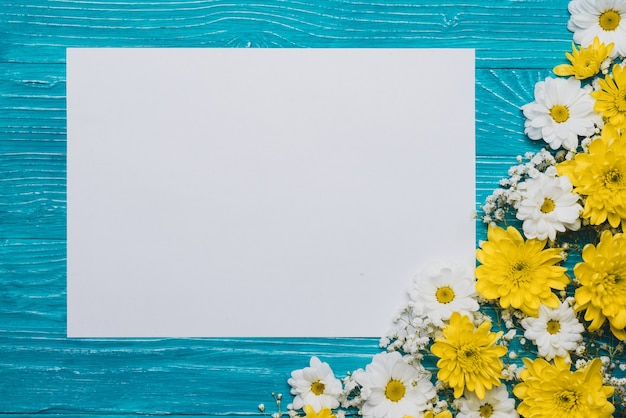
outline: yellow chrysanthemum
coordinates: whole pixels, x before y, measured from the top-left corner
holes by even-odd
[[[482,243],[480,249],[477,249],[477,258],[481,265],[477,267],[475,272],[477,279],[476,287],[478,292],[487,299],[499,299],[500,305],[504,308],[514,307],[533,317],[537,317],[541,303],[551,308],[556,308],[561,304],[558,298],[551,289],[563,290],[571,280],[565,273],[566,268],[555,265],[563,260],[560,248],[544,249],[547,241],[543,240],[532,239],[525,241],[517,229],[509,227],[505,230],[499,227],[490,227],[488,231],[488,240]]]
[[[566,161],[557,165],[558,175],[568,175],[573,185],[575,193],[586,197],[582,217],[588,219],[592,225],[598,225],[608,220],[609,224],[615,228],[621,224],[626,228],[626,142],[617,137],[610,137],[604,132],[618,132],[618,129],[606,126],[603,130],[603,136],[594,140],[590,143],[588,153],[578,153],[573,160]]]
[[[572,53],[565,54],[571,64],[562,64],[555,67],[553,71],[556,75],[563,76],[575,76],[575,78],[582,80],[593,76],[599,73],[602,65],[603,61],[609,57],[613,48],[613,43],[606,45],[600,42],[599,38],[595,37],[593,43],[586,48],[581,47],[578,50],[573,42],[572,45]]]
[[[614,125],[619,128],[626,128],[626,69],[617,64],[612,67],[612,74],[608,75],[603,79],[599,79],[600,90],[590,93],[596,100],[594,111],[601,113],[604,118],[609,124]]]
[[[500,359],[507,351],[506,347],[495,345],[503,332],[495,333],[490,332],[491,323],[485,321],[476,329],[468,317],[455,312],[451,316],[449,324],[443,330],[443,337],[436,338],[430,350],[434,355],[440,358],[436,364],[439,369],[437,377],[442,381],[447,382],[454,390],[455,399],[461,397],[465,389],[475,393],[479,399],[483,399],[487,391],[501,383],[503,365]]]
[[[439,413],[435,414],[433,413],[435,412],[429,411],[425,412],[424,417],[425,418],[453,418],[452,413],[448,410],[446,410]]]
[[[597,246],[589,244],[584,247],[582,254],[583,262],[577,264],[574,268],[574,272],[580,283],[580,287],[575,290],[576,311],[585,310],[585,320],[592,321],[588,328],[591,331],[598,330],[608,318],[611,330],[615,336],[621,340],[626,340],[626,236],[619,234],[613,235],[608,230],[601,235],[600,241]]]
[[[304,406],[304,410],[306,414],[306,418],[336,418],[335,414],[332,413],[331,409],[327,408],[323,408],[318,412],[316,412],[314,408],[310,405],[309,406],[308,404]]]
[[[609,144],[615,141],[626,141],[626,128],[618,128],[612,125],[605,125],[602,129],[601,133],[601,137]]]
[[[513,390],[514,395],[522,401],[517,408],[518,413],[523,417],[544,418],[568,417],[573,418],[611,418],[615,408],[606,398],[613,396],[614,388],[610,386],[603,386],[600,359],[594,359],[583,369],[571,372],[569,363],[563,358],[556,357],[553,365],[541,358],[533,360],[523,359],[526,369],[521,372],[520,376],[523,382],[516,385]]]

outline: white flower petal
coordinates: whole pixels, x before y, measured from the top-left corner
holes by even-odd
[[[547,78],[543,81],[538,82],[535,87],[535,101],[522,106],[522,111],[527,119],[525,123],[525,131],[529,138],[536,140],[542,138],[553,149],[563,148],[567,150],[576,150],[578,146],[578,137],[592,135],[596,124],[601,124],[601,117],[593,110],[594,102],[587,88],[582,88],[580,80],[571,77],[567,79],[557,78]],[[554,119],[550,112],[556,106],[564,106],[568,112],[565,120]]]
[[[303,369],[293,371],[288,383],[291,387],[291,393],[295,396],[293,402],[294,409],[300,409],[307,405],[311,405],[317,412],[323,408],[337,408],[339,405],[339,400],[343,387],[341,381],[335,378],[331,368],[327,363],[322,362],[316,357],[310,358],[310,366]],[[317,382],[324,383],[324,388],[323,393],[317,394],[312,391],[312,385]]]
[[[368,394],[363,403],[362,412],[364,418],[401,418],[405,416],[417,416],[426,409],[426,401],[435,395],[435,389],[430,380],[430,374],[419,370],[407,363],[400,353],[396,352],[387,353],[386,352],[375,355],[370,364],[366,366],[365,373],[354,377],[362,387],[361,391]],[[386,387],[391,380],[400,381],[407,389],[402,399],[391,401],[385,394]]]
[[[626,36],[624,36],[626,28],[626,0],[572,0],[569,4],[570,18],[568,22],[568,29],[574,33],[574,41],[585,47],[591,44],[596,36],[605,44],[613,42],[615,44],[612,53],[613,58],[618,55],[622,56],[626,56]],[[619,13],[621,18],[617,28],[608,31],[603,29],[600,25],[600,16],[605,12],[611,10]]]
[[[550,176],[544,173],[540,173],[533,178],[527,180],[518,186],[522,197],[515,217],[523,221],[522,228],[525,236],[530,239],[534,238],[543,239],[549,238],[554,241],[557,232],[563,232],[569,226],[579,227],[579,218],[582,207],[579,203],[578,195],[573,194],[571,182],[567,178]],[[546,199],[551,200],[554,206],[551,211],[546,212],[541,210]]]
[[[576,349],[578,342],[582,340],[582,334],[584,327],[578,321],[571,307],[565,301],[557,309],[551,309],[543,305],[539,308],[539,314],[538,318],[526,318],[521,321],[522,325],[526,329],[524,336],[534,342],[538,348],[539,355],[549,360],[557,356],[562,357],[567,357],[569,352]],[[553,334],[548,331],[548,322],[555,321],[559,323],[559,330]]]

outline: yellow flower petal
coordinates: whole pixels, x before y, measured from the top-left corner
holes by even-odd
[[[604,79],[600,79],[599,83],[601,90],[590,93],[597,101],[593,109],[602,114],[606,121],[610,124],[620,128],[626,128],[626,70],[617,64],[612,67],[612,74],[607,75]]]
[[[510,226],[505,230],[499,227],[491,227],[488,231],[488,239],[477,251],[477,258],[481,264],[476,268],[475,273],[477,278],[476,289],[482,296],[488,299],[499,299],[500,306],[504,308],[512,307],[523,311],[528,315],[537,317],[540,304],[557,308],[561,302],[551,289],[563,290],[570,281],[569,277],[565,274],[566,268],[555,265],[562,261],[562,249],[545,249],[546,241],[533,239],[525,241],[519,231]]]
[[[523,359],[526,369],[519,374],[523,382],[514,387],[513,392],[521,401],[517,409],[520,415],[527,417],[541,418],[568,417],[583,417],[606,418],[611,417],[615,407],[606,399],[613,395],[614,389],[610,386],[603,386],[601,370],[601,363],[599,359],[592,360],[585,368],[571,372],[569,363],[563,358],[555,357],[553,365],[541,358],[533,360]]]
[[[308,404],[304,406],[304,410],[306,415],[306,418],[336,418],[336,417],[329,408],[323,408],[318,412],[316,412],[314,408],[310,405],[309,406]]]
[[[580,153],[572,160],[558,165],[557,170],[559,174],[568,176],[574,187],[574,192],[582,196],[586,197],[582,215],[583,218],[587,218],[592,225],[599,225],[607,221],[614,228],[619,226],[626,227],[626,140],[622,140],[622,133],[625,129],[613,127],[609,128],[604,127],[602,136],[591,142],[587,153]],[[626,95],[626,88],[622,94]],[[605,135],[604,130],[608,130]]]
[[[609,231],[605,231],[601,236],[600,241],[597,246],[590,244],[584,247],[582,254],[583,262],[577,264],[574,268],[574,273],[581,284],[576,290],[574,296],[576,301],[575,310],[580,311],[585,310],[584,318],[592,323],[587,327],[591,331],[598,330],[607,319],[614,335],[620,340],[624,340],[626,335],[626,236],[620,233],[614,235]]]
[[[587,48],[580,47],[578,50],[573,42],[572,45],[572,53],[565,53],[571,64],[562,64],[555,67],[553,71],[556,75],[563,76],[574,76],[578,79],[585,79],[593,76],[599,73],[602,65],[603,61],[609,57],[615,44],[611,43],[608,45],[602,44],[597,36],[594,40]]]
[[[469,318],[454,311],[449,323],[443,330],[443,337],[437,338],[431,348],[431,353],[440,358],[437,363],[439,370],[437,377],[441,380],[448,383],[454,390],[454,395],[456,399],[463,395],[464,389],[475,393],[479,399],[484,399],[487,390],[499,385],[502,374],[503,365],[500,358],[506,354],[507,348],[495,344],[503,332],[495,333],[490,332],[491,325],[488,321],[483,323],[476,329]]]

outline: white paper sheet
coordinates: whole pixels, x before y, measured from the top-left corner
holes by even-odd
[[[475,158],[474,153],[474,50],[390,49],[67,49],[68,187],[68,337],[221,337],[244,336],[378,337],[385,333],[418,267],[436,259],[474,263]]]

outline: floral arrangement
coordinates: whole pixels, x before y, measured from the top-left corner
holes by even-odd
[[[565,54],[569,63],[555,66],[553,76],[535,84],[534,101],[522,106],[527,137],[547,144],[540,152],[523,155],[483,206],[482,220],[488,224],[487,236],[476,251],[478,266],[439,266],[424,270],[415,277],[408,303],[399,312],[394,326],[381,341],[382,350],[367,366],[338,379],[328,364],[313,356],[308,367],[293,371],[289,383],[293,397],[286,414],[311,418],[342,418],[347,414],[358,414],[368,418],[401,418],[405,417],[452,418],[556,417],[601,418],[626,415],[626,357],[623,350],[626,331],[626,107],[626,0],[571,0],[568,28],[573,34],[572,51]],[[275,395],[277,410],[273,418],[280,418],[282,395]]]

